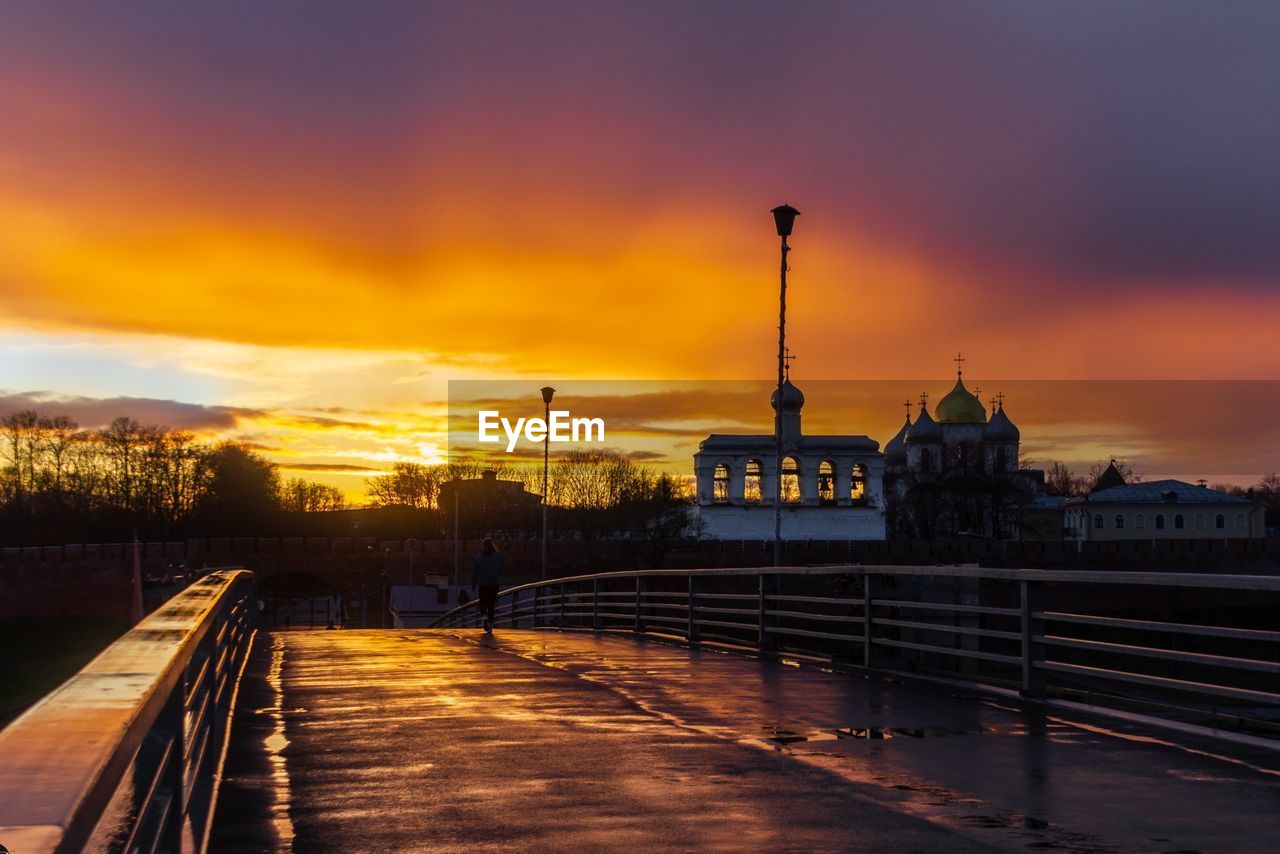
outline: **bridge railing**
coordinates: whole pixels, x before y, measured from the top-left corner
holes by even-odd
[[[689,643],[726,645],[762,654],[877,669],[926,672],[1019,689],[1023,695],[1101,698],[1188,716],[1243,719],[1264,726],[1280,724],[1280,576],[1262,576],[944,567],[842,566],[608,572],[532,583],[501,591],[496,612],[498,626],[622,631],[677,637]],[[436,627],[475,627],[481,624],[478,602],[470,602],[439,618]]]
[[[103,850],[120,851],[202,851],[206,846],[239,678],[254,635],[257,609],[252,572],[225,569],[208,575],[169,600],[0,733],[0,844],[15,852]]]

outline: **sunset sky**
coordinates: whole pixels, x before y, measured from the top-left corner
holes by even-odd
[[[96,426],[119,414],[252,442],[285,466],[361,495],[364,477],[399,459],[435,462],[445,455],[447,381],[503,378],[538,386],[568,380],[767,380],[774,369],[777,246],[768,209],[786,201],[802,210],[793,240],[789,325],[797,382],[823,380],[932,380],[932,393],[946,392],[958,349],[976,382],[1030,380],[1280,380],[1280,5],[1258,2],[1005,3],[225,2],[212,3],[0,3],[0,412],[27,405]],[[1107,423],[1117,430],[1087,449],[1097,459],[1116,436],[1142,436],[1146,446],[1119,448],[1158,474],[1249,477],[1280,466],[1274,385],[1171,384],[1168,398],[1074,383],[1073,420],[1059,417],[1065,401],[1028,393],[1019,423],[1039,459],[1064,457],[1027,423]],[[829,419],[885,442],[902,418],[897,403],[880,416],[852,405]],[[1185,421],[1161,450],[1162,428]],[[1222,437],[1248,434],[1249,453]],[[751,418],[726,411],[728,427]]]

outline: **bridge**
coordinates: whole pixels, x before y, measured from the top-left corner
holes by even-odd
[[[524,585],[502,592],[493,636],[480,632],[474,603],[451,613],[432,629],[268,632],[257,627],[253,576],[244,571],[214,573],[175,597],[0,734],[0,843],[11,851],[531,849],[905,850],[1273,851],[1280,834],[1278,577],[887,566],[831,566],[605,573]]]

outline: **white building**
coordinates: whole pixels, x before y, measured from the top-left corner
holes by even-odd
[[[833,539],[885,539],[883,490],[884,459],[877,442],[864,435],[804,435],[800,427],[804,396],[787,378],[782,388],[783,400],[779,408],[776,389],[769,402],[781,424],[783,451],[781,493],[783,501],[782,540]],[[702,536],[711,539],[773,540],[774,530],[774,497],[778,494],[777,461],[775,435],[714,434],[702,441],[694,457],[699,515],[702,523]]]
[[[1099,487],[1088,495],[1067,500],[1065,525],[1070,538],[1078,540],[1201,539],[1246,539],[1265,537],[1264,509],[1257,501],[1173,479],[1139,483],[1125,484],[1117,471],[1118,484],[1107,476],[1116,469],[1112,464],[1099,482]]]

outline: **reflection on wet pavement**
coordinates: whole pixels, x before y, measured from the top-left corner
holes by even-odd
[[[1172,748],[1136,731],[1111,733],[1109,722],[1077,720],[923,687],[627,638],[548,632],[451,633],[420,631],[295,633],[275,636],[284,653],[279,677],[284,721],[283,778],[295,850],[315,850],[338,838],[349,850],[627,848],[939,851],[1044,848],[1099,851],[1266,850],[1280,832],[1280,778],[1242,765],[1274,770],[1272,756],[1226,757]]]

